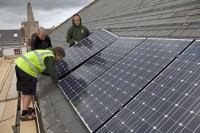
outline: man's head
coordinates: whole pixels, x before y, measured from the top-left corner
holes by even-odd
[[[81,19],[79,15],[77,14],[76,13],[73,17],[73,24],[78,27],[79,26],[81,25]]]
[[[43,27],[39,27],[37,30],[37,36],[38,36],[40,40],[45,40],[46,34],[46,32],[44,28]]]
[[[62,58],[65,57],[65,52],[63,48],[61,47],[54,47],[53,49],[56,55],[54,56],[56,56],[55,59],[57,61],[58,61]]]

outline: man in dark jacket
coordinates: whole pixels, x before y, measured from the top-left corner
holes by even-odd
[[[47,33],[46,32],[44,28],[43,27],[39,27],[41,28],[38,28],[37,33],[35,33],[32,35],[31,46],[31,51],[41,49],[46,49],[50,47],[52,47],[51,41],[49,36],[45,34]]]
[[[76,44],[83,39],[90,35],[90,31],[84,26],[82,25],[81,18],[78,14],[76,14],[73,16],[72,23],[73,25],[70,27],[67,33],[66,39],[67,43],[71,44],[70,45],[70,47]]]

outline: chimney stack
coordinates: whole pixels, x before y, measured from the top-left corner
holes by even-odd
[[[22,26],[21,30],[23,31],[24,35],[23,37],[25,42],[26,42],[26,45],[29,52],[30,50],[30,43],[32,34],[36,32],[38,27],[39,27],[39,22],[34,20],[34,17],[32,9],[31,3],[28,2],[27,5],[27,20],[26,22],[22,22]]]
[[[33,15],[31,3],[27,3],[27,21],[30,22],[34,22],[34,16]]]

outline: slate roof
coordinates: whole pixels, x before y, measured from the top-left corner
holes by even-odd
[[[0,35],[1,33],[0,38],[0,42],[21,42],[22,40],[21,31],[17,29],[15,30],[0,30]],[[14,34],[17,34],[17,37],[14,37]]]
[[[79,13],[82,18],[83,25],[85,25],[89,30],[94,31],[100,28],[104,28],[121,37],[144,37],[177,38],[186,38],[199,39],[200,37],[199,30],[200,32],[200,1],[198,0],[144,0],[110,0],[96,0],[88,6],[81,10]],[[51,35],[54,42],[61,44],[66,44],[66,37],[65,39],[67,29],[71,26],[71,18],[64,22],[53,31]]]
[[[121,37],[149,37],[162,38],[178,38],[183,39],[187,38],[198,39],[200,38],[200,1],[198,0],[130,0],[96,0],[78,12],[82,18],[83,25],[85,25],[89,30],[93,32],[100,28],[104,28]],[[49,77],[39,78],[38,89],[38,97],[42,114],[42,119],[44,126],[44,132],[63,132],[76,133],[83,133],[88,131],[63,94],[60,90],[57,85],[53,84]],[[62,46],[67,50],[66,35],[67,30],[71,25],[71,17],[64,22],[53,30],[50,34],[51,39],[54,46]]]
[[[38,79],[37,90],[37,97],[39,104],[39,105],[41,112],[42,121],[43,127],[43,131],[49,133],[51,132],[56,133],[87,133],[88,131],[87,129],[75,112],[68,101],[66,99],[63,94],[55,83],[54,84],[50,78],[51,77],[41,75]]]

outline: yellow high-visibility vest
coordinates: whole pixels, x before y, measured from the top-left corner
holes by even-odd
[[[55,59],[55,56],[51,50],[35,50],[30,52],[29,52],[25,54],[18,58],[17,57],[16,64],[21,70],[22,70],[28,74],[34,77],[38,77],[38,75],[46,69],[46,67],[44,63],[44,59],[47,57],[54,57]]]

